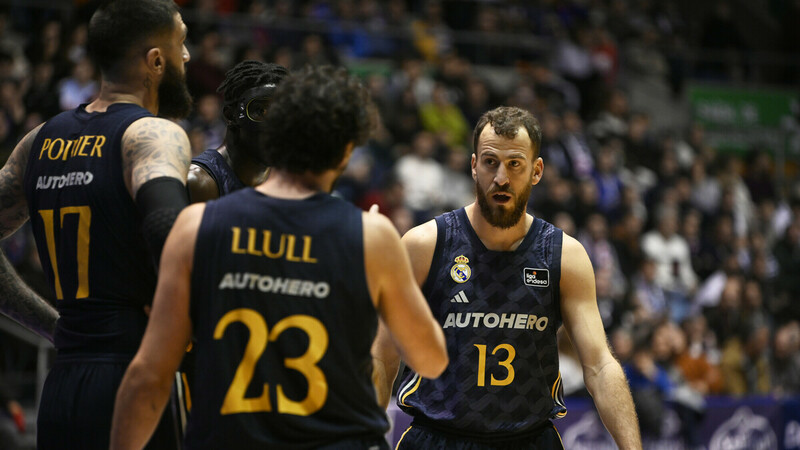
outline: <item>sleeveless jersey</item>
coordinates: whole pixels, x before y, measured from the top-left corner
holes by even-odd
[[[443,326],[450,362],[442,375],[434,380],[422,379],[409,368],[405,369],[397,397],[400,408],[415,417],[415,422],[458,435],[478,439],[522,436],[551,418],[561,417],[566,413],[559,374],[556,333],[561,323],[559,287],[562,231],[537,217],[517,250],[504,252],[487,250],[474,231],[463,208],[436,217],[438,232],[431,268],[422,289],[437,320]]]
[[[314,448],[323,444],[354,437],[381,437],[389,426],[384,412],[377,404],[372,380],[371,346],[377,330],[377,314],[368,290],[365,273],[361,209],[324,193],[301,201],[268,197],[249,187],[207,203],[198,233],[193,264],[191,314],[196,342],[196,367],[195,394],[186,434],[187,448]]]
[[[209,149],[192,159],[192,163],[197,165],[204,169],[215,181],[218,187],[218,192],[221,197],[246,186],[241,182],[223,156],[216,149]]]
[[[152,301],[156,280],[156,272],[152,256],[140,231],[140,215],[125,185],[122,165],[121,140],[125,131],[135,120],[152,115],[145,109],[133,104],[117,103],[109,106],[105,113],[89,113],[82,107],[56,115],[42,127],[33,142],[24,178],[24,188],[34,235],[46,279],[54,295],[60,316],[55,335],[55,343],[60,355],[124,355],[129,359],[137,350],[146,325],[143,306]]]

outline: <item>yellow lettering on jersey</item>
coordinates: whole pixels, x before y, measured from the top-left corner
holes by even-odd
[[[102,135],[97,135],[99,136],[95,136],[95,141],[89,156],[95,156],[96,151],[98,158],[102,157],[102,147],[106,141],[106,137]]]
[[[256,256],[262,256],[262,253],[256,249],[256,230],[253,228],[248,228],[248,236],[247,253]]]
[[[43,159],[46,155],[49,160],[59,160],[66,161],[68,158],[77,156],[90,157],[102,157],[102,148],[106,140],[105,136],[99,135],[84,135],[72,140],[67,140],[60,138],[44,138],[40,152],[39,160]],[[91,150],[87,149],[91,144]]]
[[[290,234],[291,235],[287,235],[288,241],[288,247],[286,257],[287,261],[300,262],[301,258],[295,255],[294,256],[294,251],[296,238],[295,236]]]
[[[273,259],[277,259],[282,257],[284,253],[285,249],[286,240],[284,235],[282,234],[279,241],[279,248],[277,252],[272,252],[271,249],[272,232],[269,230],[263,230],[263,252],[266,257]]]
[[[239,243],[241,233],[241,229],[238,227],[232,227],[232,232],[233,236],[232,237],[231,252],[235,254],[244,254],[246,251],[240,248]]]
[[[39,160],[41,160],[44,155],[45,151],[47,151],[50,146],[53,140],[49,138],[45,138],[43,142],[40,152]]]
[[[302,258],[303,262],[310,263],[314,264],[317,263],[317,259],[310,256],[311,246],[312,242],[312,238],[309,236],[303,236],[304,245],[303,248],[303,254]]]
[[[64,139],[58,138],[53,140],[48,150],[48,158],[51,160],[55,160],[60,159],[63,150],[64,144]],[[58,154],[57,152],[54,157],[53,150],[57,143],[58,145]]]
[[[82,136],[75,145],[75,150],[74,148],[72,157],[76,155],[85,156],[89,156],[85,152],[87,146],[92,140],[93,136]]]
[[[318,262],[317,258],[311,256],[312,236],[302,236],[302,249],[296,248],[299,240],[294,234],[281,234],[276,247],[272,245],[273,237],[273,232],[270,230],[261,230],[262,240],[259,246],[258,239],[258,231],[254,228],[247,228],[247,243],[246,248],[241,247],[242,231],[240,227],[231,227],[232,231],[232,235],[231,252],[235,254],[247,254],[257,256],[265,256],[271,259],[277,259],[284,258],[288,261],[295,262],[301,262],[314,264]]]

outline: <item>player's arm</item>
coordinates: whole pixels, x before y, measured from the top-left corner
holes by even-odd
[[[29,133],[17,144],[0,172],[0,239],[4,239],[14,233],[29,217],[26,197],[24,191],[23,180],[33,142],[42,126],[42,124]]]
[[[205,202],[219,198],[219,189],[217,184],[213,177],[204,169],[200,166],[195,164],[191,164],[189,169],[187,181],[187,188],[190,203],[194,203]]]
[[[366,269],[370,290],[380,316],[388,330],[390,337],[396,345],[400,357],[413,369],[422,376],[428,378],[437,378],[449,362],[441,327],[434,318],[414,278],[409,261],[409,257],[400,241],[398,233],[389,220],[384,215],[364,213],[364,236]]]
[[[178,214],[189,203],[185,185],[191,158],[190,144],[187,135],[181,127],[167,119],[148,117],[136,121],[127,128],[122,139],[123,167],[126,185],[142,216],[142,232],[157,263],[168,233]]]
[[[365,243],[368,230],[384,249],[367,254],[369,267],[383,268],[384,288],[380,298],[373,291],[373,298],[379,298],[379,306],[383,322],[372,348],[373,362],[376,366],[373,376],[380,404],[387,407],[401,357],[413,369],[422,376],[430,378],[437,377],[446,366],[448,359],[441,326],[435,320],[419,287],[424,281],[430,266],[436,237],[436,225],[433,221],[410,230],[401,242],[397,239],[397,233],[387,218],[380,216],[381,228],[365,226]],[[435,373],[420,373],[409,358],[408,350],[404,350],[402,339],[408,339],[410,348],[423,347],[435,352],[435,357],[441,366]],[[379,232],[387,237],[378,237]]]
[[[0,311],[52,342],[58,314],[55,309],[30,289],[19,277],[7,259],[4,253],[0,252]],[[33,142],[42,126],[40,125],[29,133],[18,143],[0,172],[0,240],[9,236],[28,220],[29,213],[23,185],[23,179]]]
[[[642,447],[637,418],[627,381],[620,365],[611,353],[609,348],[597,305],[594,274],[592,266],[585,249],[577,240],[565,234],[563,238],[560,288],[561,292],[561,310],[565,328],[578,354],[583,370],[585,384],[593,399],[602,421],[617,444],[622,449],[641,449]]]
[[[168,399],[174,375],[182,359],[191,336],[192,325],[189,314],[191,273],[196,238],[205,205],[199,204],[185,209],[179,216],[166,242],[151,314],[140,348],[127,370],[117,393],[111,432],[111,449],[142,448],[148,441],[157,425]]]

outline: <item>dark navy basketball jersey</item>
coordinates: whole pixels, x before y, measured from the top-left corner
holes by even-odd
[[[191,163],[197,165],[204,169],[215,181],[218,187],[218,193],[220,197],[245,187],[245,186],[238,177],[222,155],[216,149],[210,149],[193,158]]]
[[[519,247],[513,251],[488,251],[474,231],[463,208],[437,217],[438,234],[431,269],[422,289],[435,316],[444,329],[450,363],[441,376],[435,380],[423,379],[406,367],[397,397],[398,405],[422,424],[463,436],[480,438],[522,435],[545,421],[565,414],[559,370],[556,333],[561,323],[559,284],[561,271],[562,231],[537,217]]]
[[[378,406],[372,381],[371,345],[377,330],[377,314],[366,284],[361,209],[324,193],[302,200],[276,199],[247,188],[207,203],[197,237],[193,267],[191,313],[195,338],[196,366],[195,393],[186,436],[187,448],[313,448],[346,438],[381,437],[389,427],[384,411]]]
[[[140,118],[152,116],[148,111],[134,104],[118,103],[109,106],[105,113],[88,113],[83,106],[57,115],[44,125],[33,142],[24,178],[24,188],[34,235],[45,275],[54,295],[60,316],[54,340],[60,354],[71,352],[86,353],[135,354],[146,324],[143,305],[151,303],[156,281],[156,272],[152,256],[140,231],[140,216],[124,182],[120,139],[129,125]]]

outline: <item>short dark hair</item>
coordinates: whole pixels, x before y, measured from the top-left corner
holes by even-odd
[[[536,118],[529,111],[516,107],[508,107],[502,106],[489,111],[483,114],[479,119],[473,133],[473,150],[477,156],[479,138],[486,125],[490,124],[498,135],[508,139],[514,139],[516,136],[520,127],[525,127],[531,142],[534,159],[539,157],[542,134],[541,128]]]
[[[368,91],[356,77],[349,74],[346,69],[329,66],[308,67],[287,77],[277,88],[263,125],[264,142],[260,146],[259,158],[269,166],[297,174],[309,171],[316,174],[335,168],[342,162],[347,144],[351,142],[357,146],[363,144],[368,137],[372,126],[372,109]]]
[[[104,3],[95,11],[89,23],[87,48],[90,56],[106,78],[115,79],[123,75],[122,70],[130,59],[132,51],[144,45],[149,38],[174,30],[174,16],[179,10],[173,0],[112,0]]]
[[[246,60],[239,63],[231,69],[226,72],[226,77],[217,89],[218,93],[222,94],[224,106],[229,107],[236,104],[244,92],[254,87],[269,84],[273,84],[277,86],[289,73],[287,69],[281,65],[252,60]],[[229,113],[224,110],[223,112],[227,120],[233,120]]]

